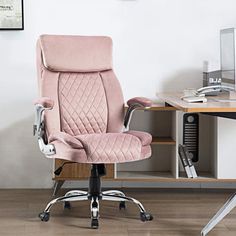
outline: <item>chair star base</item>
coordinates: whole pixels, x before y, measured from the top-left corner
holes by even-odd
[[[91,214],[91,228],[95,229],[99,227],[99,200],[112,201],[116,201],[120,202],[119,209],[125,209],[125,202],[131,202],[137,205],[140,212],[140,217],[141,221],[150,221],[154,218],[151,214],[147,213],[143,205],[137,200],[133,198],[126,196],[122,191],[116,190],[101,191],[101,182],[100,177],[105,174],[104,164],[93,164],[91,170],[91,175],[89,181],[89,188],[88,192],[80,190],[72,190],[66,193],[64,196],[56,198],[49,202],[43,212],[39,214],[39,218],[43,221],[47,222],[50,217],[50,210],[55,203],[64,202],[64,208],[71,209],[70,202],[77,201],[91,200],[90,208]]]

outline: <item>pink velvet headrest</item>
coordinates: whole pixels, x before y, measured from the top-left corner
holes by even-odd
[[[74,36],[52,35],[42,35],[39,40],[42,52],[43,64],[48,70],[66,72],[85,72],[102,71],[112,69],[112,42],[111,38],[103,36]]]

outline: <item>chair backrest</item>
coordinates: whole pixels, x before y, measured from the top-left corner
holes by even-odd
[[[45,116],[47,131],[49,134],[60,131],[65,132],[73,136],[81,134],[94,133],[121,132],[123,126],[124,110],[124,101],[120,85],[112,69],[112,41],[109,37],[95,36],[70,36],[48,35],[41,35],[37,44],[37,65],[40,96],[48,97],[54,100],[54,109],[46,112]]]

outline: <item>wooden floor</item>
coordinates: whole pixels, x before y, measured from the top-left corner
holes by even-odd
[[[50,221],[46,223],[39,220],[37,216],[51,197],[51,190],[0,190],[0,236],[73,236],[122,236],[200,236],[200,232],[202,228],[230,195],[230,191],[213,192],[202,192],[194,190],[175,191],[171,190],[148,190],[146,193],[137,191],[124,191],[128,194],[140,200],[145,206],[148,211],[152,212],[154,219],[152,222],[140,222],[137,208],[129,203],[125,211],[118,211],[118,203],[108,202],[101,202],[100,207],[100,228],[97,230],[90,229],[89,208],[89,202],[75,202],[71,210],[63,210],[62,205],[57,205],[52,209]],[[236,212],[234,209],[208,236],[236,236]]]

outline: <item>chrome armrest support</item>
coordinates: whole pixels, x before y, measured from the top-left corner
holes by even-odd
[[[132,118],[132,116],[135,110],[139,108],[143,108],[147,109],[151,107],[146,107],[139,103],[135,103],[129,106],[128,107],[128,108],[125,115],[124,122],[124,129],[125,127],[124,131],[128,131],[129,129],[130,122]]]
[[[45,127],[43,118],[43,114],[45,110],[50,110],[50,108],[46,108],[40,104],[36,104],[35,107],[35,121],[33,127],[33,132],[34,136],[37,136],[39,147],[41,152],[47,156],[53,155],[56,153],[55,148],[53,144],[46,144],[45,141],[44,136],[46,132],[45,131]]]
[[[143,97],[136,97],[129,99],[127,102],[128,107],[127,111],[125,115],[124,124],[125,131],[128,131],[129,129],[129,125],[134,111],[139,108],[147,109],[151,107],[152,105],[152,101],[150,99]]]

